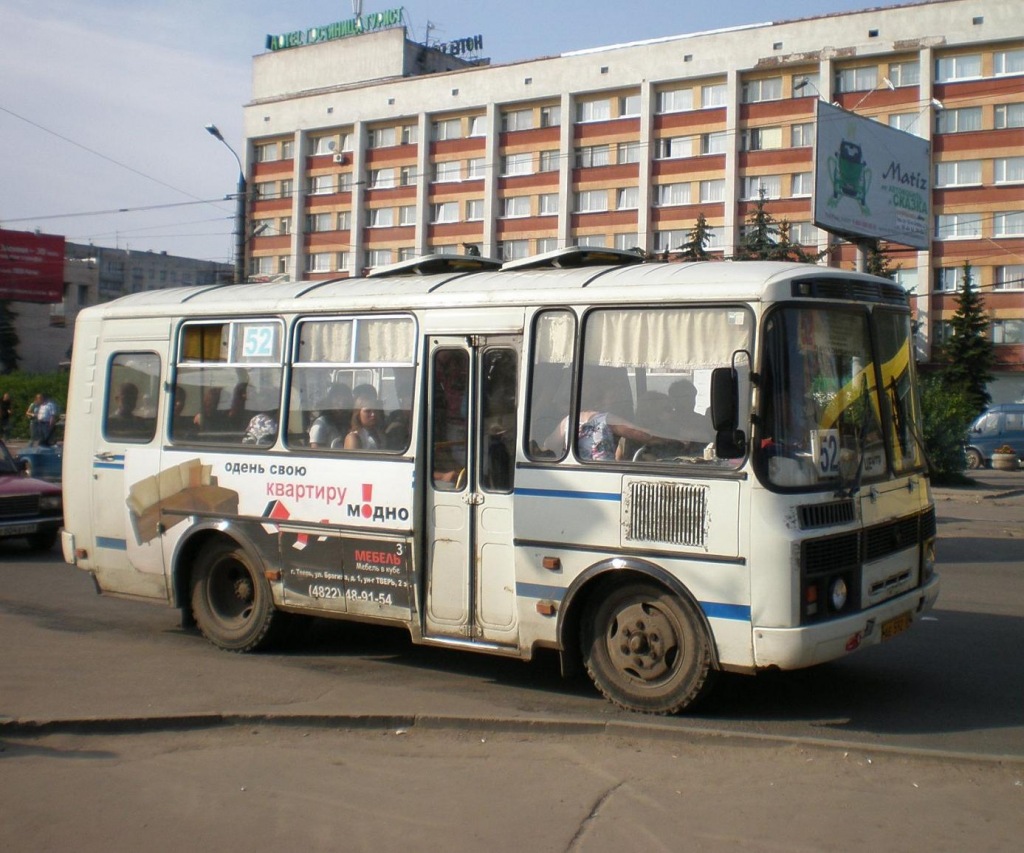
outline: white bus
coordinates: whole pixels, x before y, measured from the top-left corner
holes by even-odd
[[[169,604],[221,649],[245,653],[266,646],[291,622],[315,616],[402,626],[418,642],[530,659],[536,649],[557,649],[566,671],[584,665],[601,693],[624,709],[667,714],[684,710],[705,694],[716,673],[804,668],[895,637],[933,605],[940,585],[934,570],[935,511],[924,464],[908,298],[888,280],[808,265],[724,262],[683,264],[643,263],[628,253],[575,249],[503,265],[476,258],[433,256],[360,279],[182,288],[134,294],[81,312],[76,326],[64,453],[64,559],[91,574],[100,593]]]

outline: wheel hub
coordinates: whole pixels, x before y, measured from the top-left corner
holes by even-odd
[[[671,671],[669,652],[678,645],[671,624],[664,614],[648,604],[634,604],[623,609],[609,637],[608,649],[615,666],[624,674],[647,681],[659,679]]]

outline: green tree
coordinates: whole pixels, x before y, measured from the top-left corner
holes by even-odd
[[[15,327],[15,322],[17,315],[11,308],[7,301],[0,301],[0,373],[6,374],[17,370],[20,359],[17,350],[20,342]]]
[[[977,415],[984,410],[991,399],[986,386],[993,379],[992,371],[995,361],[994,347],[987,334],[989,322],[982,296],[974,286],[970,260],[964,262],[962,288],[957,297],[957,307],[950,323],[951,337],[941,350],[944,380],[951,388],[962,390]]]
[[[894,266],[887,252],[883,249],[879,240],[871,240],[867,248],[866,255],[865,272],[874,275],[894,280],[896,274],[900,268],[899,264]]]
[[[920,382],[924,448],[932,474],[939,481],[952,479],[962,474],[966,467],[963,444],[969,425],[975,414],[974,407],[962,389],[950,386],[941,372],[922,377]]]
[[[777,221],[767,208],[766,193],[762,187],[754,207],[749,214],[742,239],[734,256],[736,260],[758,260],[789,261],[801,263],[815,263],[822,257],[822,253],[809,252],[790,238],[791,225],[787,220]]]
[[[711,239],[710,231],[704,213],[700,212],[688,235],[688,239],[682,248],[682,253],[681,257],[685,260],[702,261],[709,260],[712,256],[706,251]]]

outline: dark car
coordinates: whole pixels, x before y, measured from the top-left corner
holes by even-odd
[[[42,445],[27,447],[18,452],[15,458],[19,466],[28,476],[52,482],[60,482],[62,477],[62,447],[58,445]]]
[[[1019,459],[1024,455],[1024,403],[996,404],[977,417],[970,427],[965,442],[965,450],[968,468],[988,467],[991,463],[992,454],[999,448],[1005,445],[1012,447]]]
[[[62,489],[57,485],[27,476],[4,444],[0,440],[0,538],[25,538],[34,550],[49,550],[54,545],[63,522]]]

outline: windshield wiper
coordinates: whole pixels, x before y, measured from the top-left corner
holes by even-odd
[[[864,459],[864,448],[870,404],[867,395],[867,377],[862,375],[863,388],[860,396],[862,407],[860,424],[857,433],[856,451],[857,455],[857,467],[852,481],[846,490],[843,478],[842,464],[840,464],[840,487],[834,496],[845,499],[854,497],[860,489],[862,479]]]

